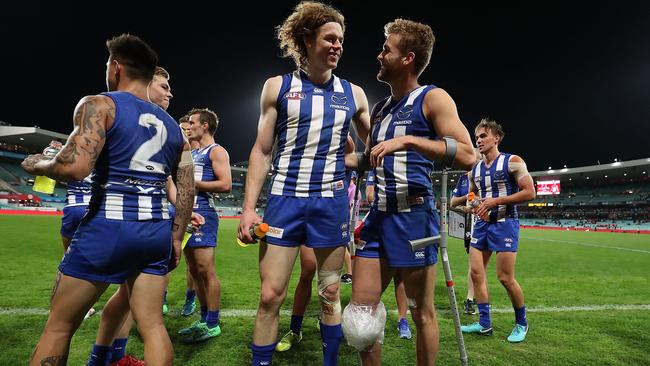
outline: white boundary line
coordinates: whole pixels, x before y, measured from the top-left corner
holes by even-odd
[[[560,240],[554,239],[538,238],[526,236],[521,236],[522,239],[531,240],[544,241],[558,243],[574,244],[579,245],[594,247],[619,250],[635,252],[647,254],[650,254],[650,251],[621,247],[612,246],[600,244],[587,243],[581,242]]]
[[[650,311],[650,304],[633,304],[629,305],[621,304],[606,304],[604,305],[589,305],[577,306],[555,307],[537,307],[527,308],[527,312],[534,313],[550,313],[573,312],[619,310],[619,311],[632,310],[645,310]],[[47,315],[50,310],[42,308],[14,308],[0,307],[0,316],[5,315]],[[253,309],[225,309],[220,312],[220,316],[225,317],[255,317],[257,310]],[[513,308],[491,308],[491,313],[513,313]],[[291,316],[291,310],[281,310],[281,316]],[[449,310],[438,310],[439,313],[449,313]],[[317,315],[317,312],[309,312],[307,316]],[[387,312],[396,314],[398,310],[390,310]],[[170,315],[173,317],[177,317],[177,315]]]

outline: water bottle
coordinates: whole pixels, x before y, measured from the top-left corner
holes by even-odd
[[[269,230],[269,225],[266,223],[259,223],[261,224],[257,224],[250,228],[249,232],[251,236],[255,241],[257,244],[257,240],[263,238]],[[238,237],[237,239],[237,243],[242,247],[247,247],[249,244],[242,242]]]
[[[34,181],[33,187],[33,191],[49,194],[53,193],[57,181],[46,176],[37,176]],[[43,156],[49,160],[53,159],[59,151],[60,149],[52,146],[48,146],[43,152]]]
[[[181,248],[181,250],[184,250],[190,238],[194,233],[197,229],[197,228],[190,223],[189,223],[186,228],[183,238]]]
[[[480,202],[476,197],[475,193],[473,192],[469,192],[468,195],[467,201],[470,207],[473,209],[477,208],[480,204]]]

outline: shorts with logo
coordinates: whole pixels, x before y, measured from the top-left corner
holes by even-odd
[[[205,218],[205,223],[196,231],[193,234],[188,241],[186,248],[213,247],[217,247],[217,233],[219,225],[219,218],[217,212],[212,209],[193,210]]]
[[[124,282],[131,276],[140,272],[162,276],[167,274],[172,245],[170,220],[131,221],[107,219],[94,216],[86,216],[81,222],[74,235],[69,248],[59,266],[59,271],[66,275],[91,281],[120,284]]]
[[[322,248],[343,246],[348,244],[349,238],[348,226],[349,222],[348,196],[344,195],[333,197],[301,197],[274,195],[269,195],[263,221],[269,224],[269,231],[265,237],[266,242],[270,244],[289,247],[296,247],[303,244],[311,248]]]
[[[476,221],[473,227],[471,239],[471,246],[482,251],[507,252],[518,252],[519,230],[519,220],[506,218],[504,221],[494,223],[486,222],[480,219]]]
[[[405,212],[383,212],[373,208],[364,222],[360,234],[360,242],[357,246],[355,255],[364,258],[381,258],[386,259],[390,267],[422,267],[437,263],[437,255],[438,245],[434,244],[413,252],[408,241],[438,235],[440,224],[438,214],[431,208],[424,210]]]
[[[73,206],[64,206],[63,211],[62,223],[60,232],[62,236],[68,238],[72,238],[75,232],[86,212],[89,206],[86,205],[77,205]]]

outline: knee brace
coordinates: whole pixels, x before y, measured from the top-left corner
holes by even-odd
[[[376,306],[361,304],[351,303],[347,305],[343,312],[342,319],[342,329],[348,344],[359,351],[363,351],[370,347],[376,342],[383,343],[384,335],[384,329],[386,318],[386,312],[384,304],[380,301]]]
[[[333,284],[338,284],[340,281],[340,277],[341,269],[332,271],[318,270],[318,284],[317,284],[319,300],[320,300],[322,308],[325,313],[329,311],[331,315],[337,315],[341,313],[341,308],[340,301],[338,298],[334,301],[330,299],[325,295],[327,287]]]

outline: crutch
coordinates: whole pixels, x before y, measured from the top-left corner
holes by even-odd
[[[423,248],[429,245],[438,243],[442,260],[450,304],[452,314],[455,328],[456,337],[460,355],[461,365],[468,366],[468,358],[465,347],[463,335],[461,329],[460,319],[452,277],[448,256],[447,247],[448,226],[447,189],[447,182],[448,172],[443,168],[441,180],[441,208],[440,206],[441,225],[439,235],[431,237],[409,241],[413,251]]]

